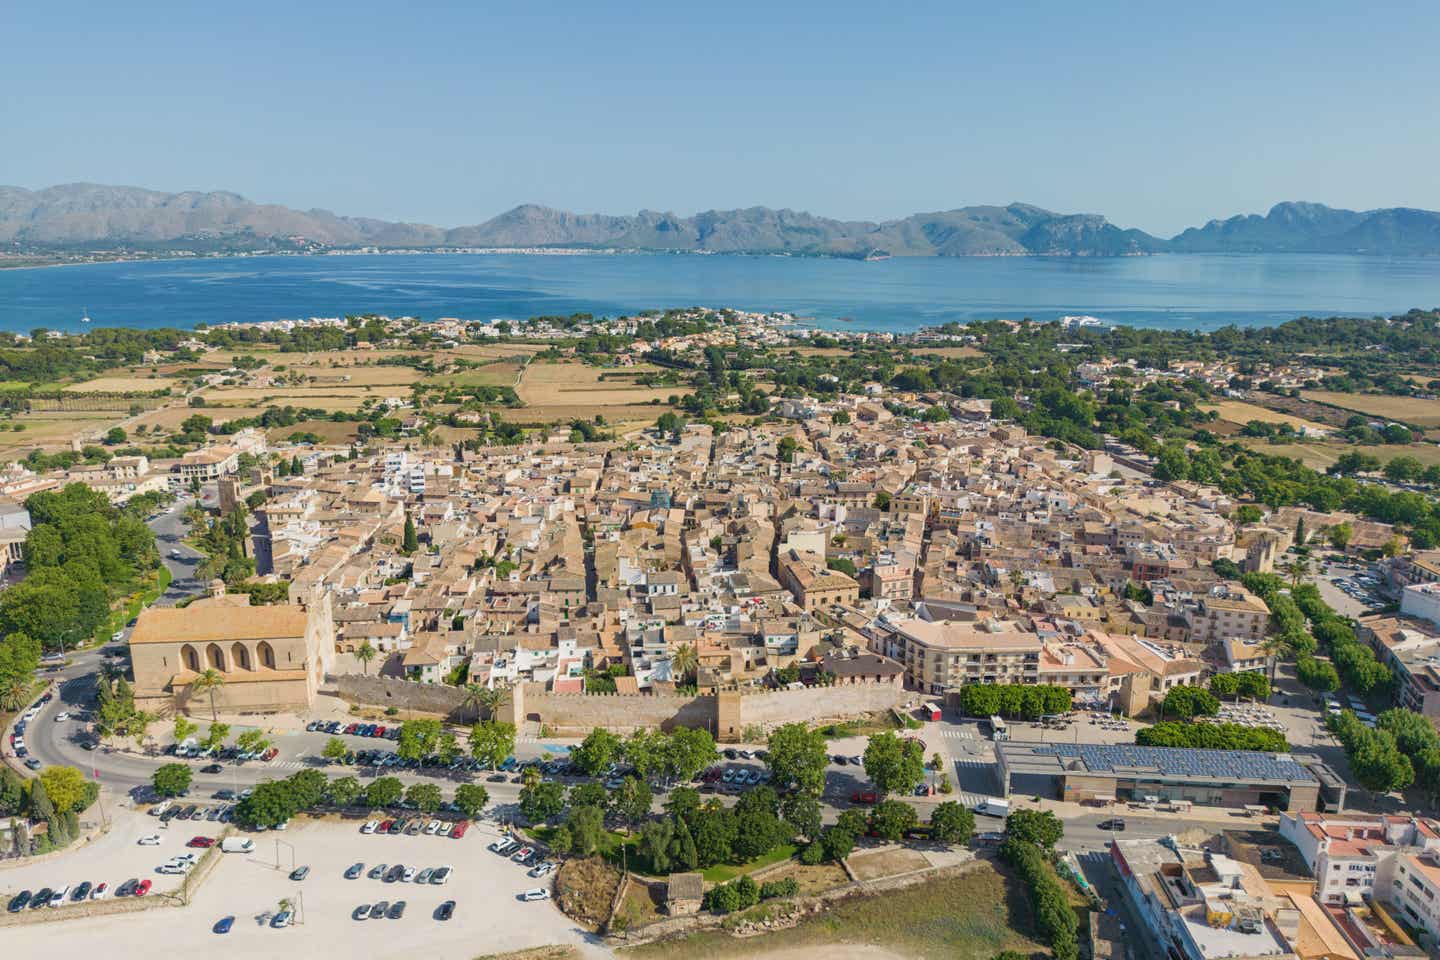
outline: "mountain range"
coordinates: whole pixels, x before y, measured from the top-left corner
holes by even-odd
[[[645,210],[630,216],[573,213],[526,203],[478,225],[449,228],[338,215],[321,209],[301,211],[278,205],[255,203],[228,191],[167,193],[132,187],[70,184],[35,191],[0,185],[0,244],[26,251],[192,248],[208,250],[473,247],[484,248],[539,247],[846,256],[1124,256],[1162,253],[1262,252],[1440,255],[1440,213],[1410,208],[1390,208],[1359,212],[1294,201],[1277,204],[1265,215],[1244,215],[1211,222],[1168,239],[1116,226],[1097,214],[1061,214],[1023,203],[953,209],[880,222],[837,220],[791,210],[761,207],[700,213],[687,217]]]

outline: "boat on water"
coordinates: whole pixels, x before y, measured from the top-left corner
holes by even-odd
[[[91,319],[88,315],[88,309],[84,309],[82,312],[82,316],[80,322],[87,324],[91,322]]]

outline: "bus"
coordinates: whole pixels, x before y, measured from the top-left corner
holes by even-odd
[[[989,722],[991,733],[991,739],[996,742],[1003,741],[1008,741],[1010,738],[1008,728],[1002,718],[996,715],[990,717]]]

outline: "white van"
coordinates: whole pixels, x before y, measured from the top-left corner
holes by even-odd
[[[975,813],[996,817],[1007,817],[1010,812],[1009,800],[997,799],[986,799],[975,807]]]
[[[220,845],[222,852],[229,853],[235,852],[246,853],[251,853],[254,849],[254,842],[248,838],[234,837],[227,837],[222,840]]]

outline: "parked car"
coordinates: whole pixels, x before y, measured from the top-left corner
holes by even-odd
[[[215,925],[213,929],[215,934],[228,934],[232,929],[234,922],[234,916],[227,916],[220,919]]]
[[[90,895],[91,901],[97,901],[105,899],[108,894],[108,885],[104,882],[98,882],[94,887]]]
[[[293,870],[288,877],[292,881],[299,882],[304,880],[308,877],[310,870],[309,865],[302,865]]]
[[[406,901],[400,900],[392,904],[387,912],[387,917],[392,920],[396,920],[402,918],[406,907]]]
[[[470,823],[468,820],[461,820],[454,824],[454,828],[450,831],[449,836],[454,839],[461,839],[469,829]]]
[[[207,849],[215,844],[215,839],[210,837],[202,836],[194,836],[187,844],[188,847],[200,849]]]
[[[389,868],[386,863],[380,863],[371,868],[367,875],[368,879],[382,879]]]
[[[45,887],[36,892],[29,902],[29,907],[33,910],[42,908],[48,906],[54,891],[47,887]]]
[[[83,881],[75,887],[71,897],[72,902],[82,902],[88,899],[93,886],[89,881]]]
[[[1122,818],[1113,818],[1103,822],[1098,825],[1099,829],[1114,831],[1124,831],[1126,828],[1126,821]]]
[[[347,879],[357,879],[364,873],[364,866],[363,862],[357,862],[345,871],[344,876]]]
[[[456,902],[452,900],[448,900],[441,903],[437,910],[435,915],[438,920],[443,921],[447,921],[452,918],[456,906]]]
[[[23,910],[30,902],[32,895],[31,890],[23,890],[12,898],[9,902],[7,909],[9,913],[17,913]]]
[[[388,901],[381,900],[370,907],[369,914],[369,919],[375,919],[384,918],[389,907]]]
[[[271,919],[270,927],[278,929],[283,928],[290,925],[292,918],[292,913],[287,910],[282,910]]]
[[[878,794],[874,791],[857,791],[851,795],[851,802],[857,804],[871,805],[878,802]]]
[[[551,894],[550,889],[546,887],[538,887],[527,890],[521,895],[521,899],[526,902],[550,899]]]
[[[150,834],[141,837],[137,840],[138,845],[149,846],[160,845],[161,839],[158,834]]]
[[[152,885],[152,881],[148,878],[139,881],[132,893],[133,896],[142,897],[146,895],[150,892]]]
[[[444,865],[433,870],[429,879],[430,883],[436,885],[442,885],[448,882],[448,880],[453,872],[453,867],[449,865]]]

